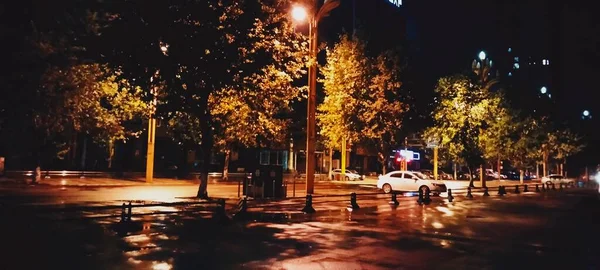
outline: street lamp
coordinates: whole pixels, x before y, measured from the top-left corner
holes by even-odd
[[[582,119],[591,119],[591,114],[589,110],[584,110],[582,113]]]
[[[547,87],[543,86],[540,90],[541,94],[546,94],[547,92]]]
[[[316,97],[317,67],[318,37],[318,24],[322,18],[328,16],[331,11],[340,5],[340,0],[326,0],[320,8],[317,6],[319,1],[313,0],[313,7],[308,8],[299,6],[295,6],[292,10],[292,15],[293,19],[299,22],[303,22],[308,21],[309,25],[309,54],[310,58],[309,63],[309,92],[307,106],[307,136],[306,159],[306,194],[314,194],[314,178],[316,162],[315,155],[316,133]]]
[[[152,86],[154,78],[159,75],[159,71],[155,71],[157,72],[150,78],[150,92],[153,97],[153,99],[151,103],[149,119],[148,134],[147,154],[146,163],[146,182],[149,183],[153,182],[154,163],[154,159],[156,131],[156,117],[157,95],[157,89]],[[169,45],[161,42],[160,45],[160,49],[164,56],[168,56],[168,51]]]
[[[485,60],[487,56],[485,52],[483,51],[481,51],[478,56],[480,57],[478,58],[482,61],[483,61]]]

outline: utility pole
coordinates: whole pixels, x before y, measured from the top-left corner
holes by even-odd
[[[433,156],[434,154],[433,161],[433,168],[434,180],[438,180],[438,146],[435,146],[433,149]]]
[[[342,144],[341,151],[341,179],[339,180],[345,180],[346,166],[347,153],[346,148],[346,138],[344,137],[343,136],[341,146]]]

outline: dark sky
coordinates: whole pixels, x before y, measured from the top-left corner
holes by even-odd
[[[409,34],[418,50],[411,53],[417,56],[412,64],[419,67],[425,74],[421,74],[426,80],[435,82],[435,78],[467,70],[479,51],[484,50],[491,52],[490,58],[494,57],[493,52],[505,50],[509,45],[521,47],[521,51],[533,55],[546,55],[551,60],[553,72],[550,79],[556,82],[553,96],[561,102],[561,111],[572,118],[577,118],[583,109],[596,110],[600,109],[597,99],[588,98],[600,90],[596,79],[600,77],[600,24],[596,15],[599,5],[590,0],[557,1],[537,0],[403,0],[403,6],[397,9],[386,0],[355,0],[357,8],[356,13],[359,25],[368,30],[370,35],[377,35],[393,44],[402,33],[404,24],[408,24]],[[334,32],[343,28],[350,31],[352,24],[352,0],[342,0],[342,7],[335,11],[331,17],[326,19],[324,31]],[[600,118],[599,110],[596,117]]]

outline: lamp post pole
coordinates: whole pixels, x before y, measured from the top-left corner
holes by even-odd
[[[316,100],[317,60],[317,37],[318,30],[316,18],[314,15],[309,18],[309,53],[310,57],[309,68],[309,73],[308,77],[309,81],[309,89],[307,107],[307,135],[306,168],[306,194],[313,194],[314,192],[315,167],[316,163],[315,151],[316,137]]]
[[[329,13],[340,5],[340,0],[326,0],[320,8],[317,6],[319,1],[313,0],[311,7],[304,7],[296,6],[292,11],[292,15],[296,21],[308,20],[309,28],[309,66],[308,83],[309,87],[307,107],[307,125],[306,169],[306,194],[314,194],[314,184],[316,161],[315,153],[316,137],[316,95],[317,73],[318,36],[318,24],[321,19],[329,15]]]

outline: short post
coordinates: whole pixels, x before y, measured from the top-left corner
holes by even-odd
[[[302,212],[307,213],[314,213],[316,212],[312,205],[312,196],[311,194],[307,194],[306,196],[306,200],[304,208],[303,207]]]
[[[514,192],[515,194],[519,194],[519,192],[520,194],[519,185],[515,185],[515,189]]]
[[[122,204],[121,214],[121,218],[120,222],[126,222],[127,220],[126,208],[127,208],[125,203]]]
[[[453,202],[454,198],[454,196],[452,194],[452,189],[448,189],[448,193],[447,197],[449,202]]]
[[[563,191],[563,183],[559,183],[559,190],[562,191]]]
[[[217,206],[213,214],[213,219],[223,222],[223,221],[227,221],[230,219],[229,218],[226,213],[225,206],[225,199],[218,199],[217,204]]]
[[[427,203],[431,202],[430,193],[431,192],[426,192],[424,195],[424,202]]]
[[[394,192],[392,192],[391,195],[391,199],[389,203],[390,205],[397,206],[399,205],[399,203],[397,199],[397,194]]]
[[[468,187],[467,189],[467,193],[466,197],[469,199],[472,199],[473,197],[471,187]]]
[[[552,189],[554,191],[556,191],[556,188],[554,183],[551,183]]]
[[[350,196],[350,206],[348,208],[352,210],[356,210],[360,209],[359,205],[357,203],[357,194],[353,192]]]
[[[248,212],[247,211],[247,198],[246,196],[242,198],[238,204],[238,210],[233,217],[236,219],[242,218],[247,216]]]
[[[490,196],[488,187],[486,187],[488,186],[484,187],[484,191],[483,195],[484,197],[488,197]]]
[[[538,184],[536,184],[535,187],[535,192],[538,193],[540,192],[540,189]]]
[[[296,183],[295,178],[294,176],[293,183],[293,196],[291,197],[297,197],[295,196],[296,194]]]
[[[523,185],[523,191],[524,193],[528,192],[528,185]]]
[[[423,194],[424,196],[422,189],[419,189],[418,192],[418,198],[417,202],[420,204],[424,202],[424,199]]]
[[[504,196],[503,187],[504,186],[499,186],[498,189],[498,196]]]
[[[131,221],[132,219],[132,203],[130,202],[129,201],[128,208],[127,221]]]
[[[238,185],[237,194],[238,198],[240,198],[241,184],[242,181],[240,180],[238,180]]]

